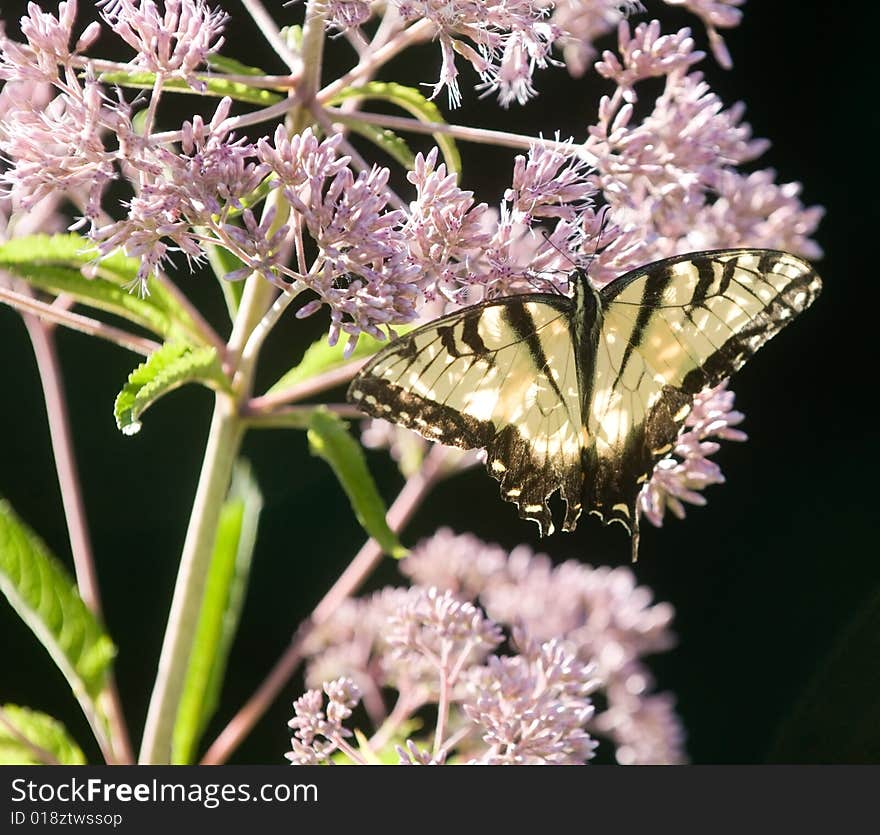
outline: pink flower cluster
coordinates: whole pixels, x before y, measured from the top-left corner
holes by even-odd
[[[500,104],[505,108],[515,101],[522,105],[537,94],[534,78],[535,70],[562,63],[552,56],[553,48],[559,49],[570,72],[576,76],[584,75],[596,55],[595,41],[612,30],[624,19],[645,12],[640,0],[487,0],[395,0],[384,11],[383,27],[400,27],[419,21],[429,21],[434,27],[433,37],[440,46],[442,61],[439,79],[434,86],[434,97],[446,88],[451,107],[460,105],[462,97],[456,58],[463,58],[479,76],[477,90],[485,94],[496,93]],[[718,29],[737,26],[741,17],[739,7],[745,0],[664,0],[668,5],[684,7],[704,22],[715,57],[725,67],[731,66],[730,56]],[[360,27],[372,16],[369,5],[359,0],[330,0],[325,6],[327,29],[344,32]]]
[[[387,588],[369,597],[349,601],[312,634],[305,648],[308,659],[306,680],[317,711],[321,706],[321,689],[342,676],[356,688],[372,724],[382,729],[370,739],[376,753],[418,714],[436,703],[438,714],[434,748],[426,749],[424,736],[410,736],[398,750],[402,763],[440,763],[452,760],[482,763],[585,763],[593,757],[598,737],[609,742],[622,763],[682,763],[684,734],[668,694],[656,693],[643,657],[672,647],[670,605],[653,603],[651,591],[637,585],[630,569],[595,569],[573,561],[554,567],[548,558],[521,546],[511,551],[444,529],[418,545],[400,567],[415,585],[409,588]],[[296,762],[315,762],[315,749],[303,750],[298,732],[290,758]],[[508,655],[491,655],[506,634],[517,651]],[[397,692],[391,707],[385,704],[389,687]],[[599,692],[603,706],[597,712],[592,696]]]

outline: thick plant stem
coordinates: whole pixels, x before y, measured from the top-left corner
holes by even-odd
[[[207,446],[181,560],[168,622],[161,652],[156,680],[149,707],[139,759],[140,764],[166,764],[170,762],[173,732],[189,662],[220,513],[244,432],[244,423],[238,415],[235,402],[226,395],[218,394],[208,437]]]
[[[314,629],[328,620],[348,597],[354,594],[381,561],[383,553],[375,539],[369,539],[318,604],[309,618],[300,625],[287,649],[257,690],[229,723],[206,752],[200,764],[207,765],[222,764],[227,760],[250,730],[281,692],[302,660],[304,645]],[[427,455],[420,470],[409,478],[387,513],[387,521],[392,531],[399,532],[411,518],[440,476],[447,451],[441,447],[434,447]]]
[[[170,763],[173,733],[190,658],[221,508],[246,426],[246,421],[240,413],[239,404],[250,397],[257,354],[243,351],[253,331],[271,304],[276,290],[260,276],[254,273],[248,279],[227,348],[227,362],[232,368],[235,397],[218,393],[199,482],[182,555],[170,613],[159,661],[159,667],[146,721],[139,762],[143,764]],[[295,132],[302,130],[311,118],[308,106],[318,89],[324,40],[323,7],[318,0],[308,0],[302,45],[303,77],[297,92],[300,104],[291,114],[289,127]],[[279,215],[275,224],[283,224],[283,216]]]
[[[325,23],[326,7],[322,0],[308,0],[306,8],[301,47],[302,73],[297,93],[301,106],[293,115],[291,127],[293,132],[301,132],[311,119],[310,106],[319,89],[325,38]]]

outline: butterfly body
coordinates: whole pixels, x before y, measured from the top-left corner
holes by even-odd
[[[455,312],[412,331],[383,349],[364,366],[350,386],[349,399],[369,414],[405,425],[431,440],[465,448],[485,448],[487,470],[500,482],[502,497],[517,504],[520,516],[537,522],[544,536],[554,530],[547,499],[558,490],[567,507],[562,529],[573,530],[584,508],[608,522],[621,522],[631,533],[636,547],[638,531],[637,499],[656,462],[671,452],[697,392],[726,378],[816,297],[822,285],[809,264],[790,254],[768,250],[735,249],[693,253],[656,262],[631,271],[597,291],[581,271],[571,275],[572,297],[538,293],[494,299]]]

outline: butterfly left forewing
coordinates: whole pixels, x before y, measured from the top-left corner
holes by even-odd
[[[546,535],[553,529],[547,498],[558,489],[567,505],[566,527],[572,527],[580,511],[583,482],[581,455],[583,436],[576,365],[570,330],[571,303],[566,297],[535,295],[486,302],[450,315],[410,332],[374,357],[357,376],[349,389],[349,399],[369,414],[398,422],[435,441],[465,448],[486,448],[488,470],[501,484],[502,495],[517,505],[521,516],[535,520]]]
[[[670,452],[691,407],[693,395],[708,386],[716,385],[741,367],[755,352],[816,298],[822,284],[810,265],[793,255],[776,251],[741,249],[688,254],[642,267],[607,285],[599,294],[603,317],[587,419],[588,430],[597,440],[589,464],[589,506],[607,521],[621,521],[632,531],[637,521],[635,502],[656,461]]]

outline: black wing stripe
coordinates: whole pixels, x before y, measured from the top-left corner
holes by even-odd
[[[451,326],[443,326],[436,329],[443,347],[452,357],[457,358],[461,356],[458,346],[454,336],[454,328]]]
[[[715,272],[710,261],[699,261],[695,263],[698,274],[698,281],[691,298],[691,303],[700,303],[706,299],[711,289],[715,279]]]
[[[512,305],[504,308],[504,319],[517,335],[518,339],[527,345],[536,368],[545,372],[549,364],[535,326],[533,318],[524,305]],[[545,373],[546,378],[551,385],[556,395],[564,402],[564,398],[556,382],[551,373]]]
[[[730,258],[725,263],[722,271],[722,275],[719,290],[720,295],[724,295],[729,287],[732,280],[736,272],[738,259],[734,258]]]
[[[616,387],[626,367],[632,351],[640,345],[646,328],[652,317],[654,307],[658,305],[664,291],[671,281],[673,274],[671,270],[665,269],[648,276],[646,280],[633,330],[623,356],[615,383]]]
[[[474,312],[464,317],[463,324],[462,340],[472,350],[474,354],[481,355],[488,353],[487,348],[478,330],[481,312]]]

